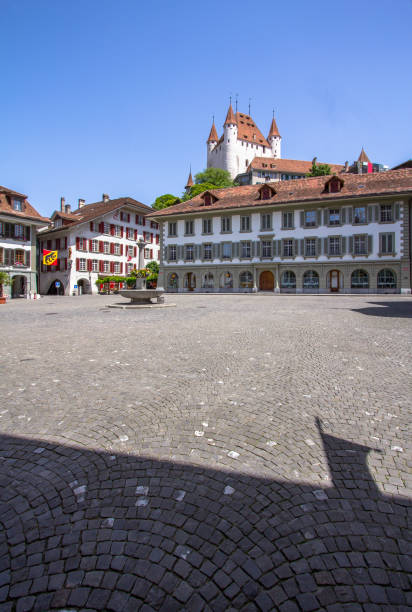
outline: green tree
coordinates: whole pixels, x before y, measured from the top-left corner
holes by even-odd
[[[316,158],[314,158],[310,172],[305,176],[310,177],[329,175],[331,174],[331,167],[327,164],[317,164],[316,162]]]
[[[150,270],[151,274],[158,274],[159,272],[159,264],[157,261],[153,260],[149,262],[148,262],[145,267],[149,270]]]
[[[229,187],[233,186],[233,182],[228,171],[219,168],[215,168],[211,167],[206,169],[202,172],[195,174],[195,183],[198,184],[210,183],[210,184],[214,185],[214,188],[221,187]]]
[[[171,194],[165,194],[156,198],[155,202],[152,204],[152,208],[156,210],[160,210],[174,205],[175,204],[179,203],[181,201],[178,197]]]

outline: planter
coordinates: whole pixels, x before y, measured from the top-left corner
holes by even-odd
[[[0,304],[5,304],[6,302],[6,297],[4,296],[5,297],[0,297]]]

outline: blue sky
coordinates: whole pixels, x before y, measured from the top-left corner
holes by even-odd
[[[149,205],[162,193],[182,194],[191,162],[194,173],[206,167],[206,142],[213,113],[220,134],[230,95],[239,94],[239,110],[246,112],[250,96],[252,117],[266,136],[274,107],[285,157],[341,163],[358,157],[362,144],[371,159],[393,166],[412,156],[412,35],[412,0],[382,1],[353,1],[261,0],[258,4],[244,1],[211,0],[206,3],[184,1],[80,0],[0,0],[2,35],[0,39],[0,67],[3,85],[0,107],[1,133],[0,184],[28,194],[31,202],[43,214],[52,214],[62,194],[73,207],[81,197],[89,203],[99,200],[104,191],[112,197],[131,196]]]

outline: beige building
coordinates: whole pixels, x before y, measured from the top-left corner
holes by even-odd
[[[345,293],[411,293],[411,222],[412,168],[380,173],[334,175],[228,188],[203,193],[188,201],[151,214],[160,224],[160,272],[158,286],[164,286],[167,291],[250,292],[261,291],[304,293],[340,292]]]

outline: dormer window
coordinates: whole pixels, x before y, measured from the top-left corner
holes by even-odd
[[[218,198],[211,193],[207,191],[201,196],[203,200],[203,205],[206,206],[211,206],[214,202],[218,200]]]
[[[22,205],[22,201],[18,199],[14,198],[13,201],[13,210],[20,212],[21,212],[23,208]]]
[[[340,192],[344,184],[344,181],[338,177],[334,176],[326,182],[325,187],[325,191],[329,193],[335,193]]]
[[[259,194],[259,199],[263,200],[267,200],[272,198],[276,193],[274,189],[267,185],[265,185],[260,189]]]

